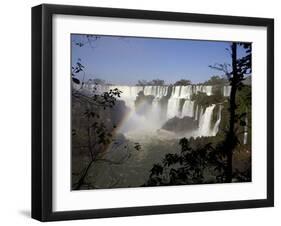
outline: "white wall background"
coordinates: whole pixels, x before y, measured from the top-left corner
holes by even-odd
[[[31,62],[31,7],[43,2],[34,0],[23,1],[17,0],[1,1],[1,9],[0,62],[1,80],[0,96],[1,100],[0,121],[0,149],[1,153],[0,162],[0,225],[38,225],[38,222],[30,218],[31,150]],[[45,3],[82,5],[108,7],[130,8],[152,10],[175,11],[197,13],[202,13],[243,16],[266,17],[275,18],[275,115],[279,116],[281,112],[281,106],[279,102],[281,90],[276,84],[281,84],[281,79],[279,75],[281,71],[280,61],[281,57],[280,53],[281,49],[281,20],[280,7],[277,0],[254,1],[237,0],[233,1],[217,0],[206,1],[200,0],[193,1],[179,0],[166,1],[162,0],[144,0],[140,1],[134,0],[98,0],[94,1],[86,0],[64,0],[56,1],[52,0]],[[279,215],[281,210],[281,183],[280,174],[281,166],[277,164],[280,158],[281,140],[281,119],[276,116],[275,121],[275,166],[276,195],[275,208],[269,208],[207,212],[161,215],[91,220],[60,222],[51,223],[57,225],[142,225],[150,225],[154,224],[165,225],[183,224],[187,225],[236,225],[257,225],[276,224],[280,219]]]

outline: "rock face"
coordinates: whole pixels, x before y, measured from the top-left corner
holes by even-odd
[[[187,116],[182,118],[175,117],[168,120],[162,127],[162,129],[163,129],[177,133],[183,133],[187,132],[192,131],[198,128],[198,123],[192,118]]]

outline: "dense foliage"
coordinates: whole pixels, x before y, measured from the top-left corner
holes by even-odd
[[[191,81],[190,80],[182,79],[180,80],[175,82],[174,85],[175,86],[184,86],[191,85]]]
[[[144,186],[157,186],[178,185],[193,184],[216,183],[221,183],[225,181],[226,176],[225,172],[226,162],[226,154],[224,149],[223,151],[223,139],[218,139],[218,137],[206,137],[202,138],[190,139],[183,138],[179,140],[180,151],[178,153],[166,154],[161,162],[154,164],[150,172],[149,178],[147,182]],[[237,154],[236,152],[235,156],[240,156],[240,158],[235,165],[235,173],[233,176],[233,181],[251,181],[251,170],[248,164],[241,166],[238,163],[242,161],[247,161],[249,164],[250,159],[249,155],[243,156]]]
[[[204,85],[227,85],[229,82],[227,78],[218,76],[212,76],[211,78],[203,83],[201,84]]]
[[[214,104],[224,103],[223,102],[227,99],[221,94],[216,94],[208,96],[207,94],[202,92],[198,92],[197,94],[193,94],[191,97],[191,100],[195,102],[195,104],[201,106],[205,108]]]
[[[137,84],[135,85],[140,86],[161,86],[165,85],[165,81],[160,79],[154,79],[150,81],[144,80],[139,80]]]

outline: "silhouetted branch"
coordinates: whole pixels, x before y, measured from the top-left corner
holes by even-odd
[[[228,64],[226,63],[222,64],[216,63],[213,65],[209,65],[210,68],[213,69],[224,72],[225,75],[229,78],[231,75],[231,71],[230,73],[229,68],[232,67]]]

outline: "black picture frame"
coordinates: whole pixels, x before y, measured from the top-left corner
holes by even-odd
[[[203,211],[237,209],[247,208],[268,207],[274,206],[274,19],[230,16],[207,15],[184,13],[123,9],[57,5],[43,4],[32,8],[32,218],[42,221],[71,220],[75,219],[98,218],[173,213]],[[52,17],[56,14],[124,18],[187,22],[221,24],[226,25],[236,25],[259,26],[267,28],[267,199],[232,201],[187,204],[177,204],[154,206],[84,210],[79,210],[56,212],[52,210],[52,111],[52,34]]]

